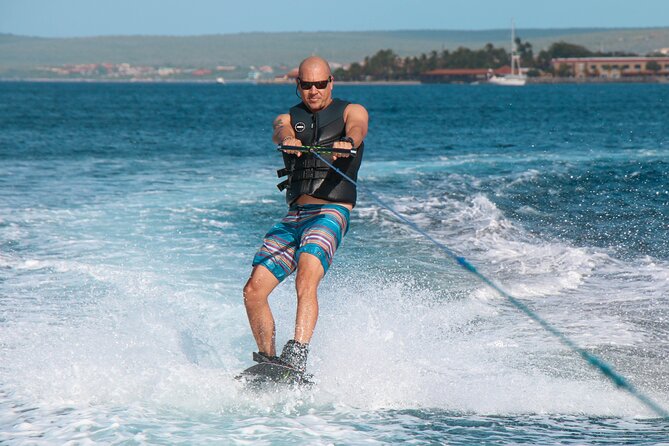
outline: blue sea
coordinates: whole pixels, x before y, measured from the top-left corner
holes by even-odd
[[[234,376],[250,364],[254,346],[240,294],[262,236],[287,210],[275,173],[282,161],[271,140],[271,120],[298,101],[292,86],[265,85],[50,83],[0,83],[0,443],[11,445],[179,445],[574,444],[669,444],[669,423],[612,383],[583,359],[384,208],[375,196],[460,256],[588,352],[598,356],[656,404],[669,409],[669,85],[529,85],[520,89],[480,85],[335,86],[335,95],[367,106],[371,124],[359,178],[361,189],[349,231],[319,291],[320,315],[308,363],[317,385],[310,389],[255,393],[244,390]],[[280,346],[292,335],[295,308],[294,281],[290,278],[271,295]]]

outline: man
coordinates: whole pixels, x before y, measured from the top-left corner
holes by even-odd
[[[254,360],[278,362],[289,366],[300,372],[305,372],[309,343],[313,334],[318,315],[317,289],[331,262],[335,251],[348,229],[349,217],[357,198],[355,186],[312,154],[287,150],[283,155],[285,168],[279,171],[280,176],[287,175],[288,179],[279,185],[280,190],[286,189],[286,201],[290,207],[287,216],[266,234],[262,246],[254,258],[252,273],[244,288],[244,301],[250,325],[259,350]],[[325,157],[329,162],[355,180],[360,164],[368,127],[368,114],[363,106],[332,98],[334,81],[327,61],[318,57],[309,57],[300,64],[296,81],[301,102],[276,118],[273,125],[273,142],[287,146],[318,145],[350,150],[357,148],[356,157],[346,153]],[[294,337],[285,344],[280,357],[276,357],[275,340],[275,324],[267,299],[275,287],[296,269],[297,310]]]

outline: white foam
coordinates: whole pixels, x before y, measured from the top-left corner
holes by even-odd
[[[464,254],[485,275],[498,283],[513,296],[526,300],[531,308],[585,348],[596,349],[617,346],[630,353],[635,349],[653,349],[653,335],[640,327],[623,312],[611,311],[610,302],[618,299],[626,304],[637,299],[646,301],[652,296],[659,298],[669,290],[666,285],[667,263],[650,260],[629,264],[616,260],[604,250],[571,246],[563,242],[538,239],[506,219],[495,205],[484,195],[478,194],[461,201],[442,195],[418,201],[409,196],[392,203],[396,209],[452,249]],[[403,384],[375,382],[384,389],[379,394],[357,388],[351,394],[362,399],[382,398],[378,403],[394,405],[413,397],[416,403],[484,412],[524,412],[581,411],[598,414],[637,414],[646,411],[627,394],[612,391],[607,381],[536,325],[503,302],[488,289],[482,287],[473,290],[469,298],[504,310],[496,325],[483,323],[481,334],[471,332],[467,338],[453,337],[426,340],[432,349],[427,351],[420,347],[414,357],[398,343],[392,348],[403,352],[388,364],[375,365],[371,370],[382,370],[388,367],[391,375],[400,376]],[[455,384],[442,393],[422,380],[431,374],[416,366],[427,357],[447,357],[439,373]],[[421,330],[423,318],[415,314],[416,320],[403,320],[413,314],[404,308],[393,312],[385,323]],[[353,332],[355,358],[373,354],[357,344],[365,338],[378,347],[388,343],[373,333]],[[401,233],[404,226],[371,206],[363,211],[363,218],[385,219],[387,229]],[[668,397],[659,390],[663,388],[661,373],[654,380],[643,377],[656,398],[666,402]],[[560,364],[569,371],[570,378],[564,380],[552,364],[556,355],[570,358]],[[636,368],[633,362],[621,359],[622,373],[634,373]],[[537,357],[540,365],[527,369],[523,356]],[[445,305],[438,313],[450,312],[464,302],[455,301]],[[489,375],[476,376],[477,364],[482,364]],[[405,361],[406,370],[397,370],[397,361]],[[429,395],[417,398],[425,388],[430,389]],[[453,362],[463,365],[463,369],[451,369]],[[380,305],[374,309],[383,313],[389,308]],[[443,327],[434,326],[435,333],[443,332]],[[358,376],[358,381],[365,382],[370,377]],[[402,298],[394,296],[389,300],[394,303]],[[396,334],[390,340],[401,342]],[[515,383],[508,386],[509,376]],[[362,296],[371,296],[367,290]],[[376,354],[375,359],[386,357]]]
[[[590,249],[573,247],[561,243],[536,239],[504,217],[496,206],[485,196],[478,194],[464,201],[450,199],[446,196],[430,198],[419,202],[409,197],[395,202],[394,208],[450,248],[464,255],[488,275],[504,282],[508,290],[520,297],[536,297],[553,295],[578,288],[594,269],[611,260],[607,254]],[[401,223],[386,217],[384,226],[404,232],[408,229]],[[361,210],[363,218],[378,219],[378,209],[372,207]]]
[[[309,362],[319,384],[309,404],[334,402],[364,409],[433,407],[448,410],[490,413],[554,412],[591,412],[597,414],[635,414],[641,410],[618,392],[614,392],[592,373],[584,373],[584,379],[565,379],[552,375],[550,367],[527,367],[523,358],[529,354],[551,358],[565,349],[547,341],[538,330],[535,342],[514,332],[531,324],[495,301],[455,298],[435,301],[433,292],[414,284],[404,284],[363,274],[343,288],[339,278],[325,283],[321,292],[321,315]],[[199,412],[225,411],[257,411],[264,407],[291,412],[305,403],[302,395],[279,397],[275,394],[260,402],[244,396],[232,376],[247,365],[252,344],[241,304],[223,304],[182,293],[170,296],[156,283],[161,277],[128,280],[109,271],[104,280],[126,284],[116,297],[87,309],[87,319],[54,325],[33,322],[6,326],[2,337],[16,348],[11,355],[11,366],[3,371],[3,380],[26,399],[49,405],[122,405],[145,404]],[[295,308],[291,283],[278,290],[274,307],[279,327],[279,343],[289,337]],[[579,358],[570,358],[570,368],[579,369]],[[184,332],[191,341],[184,344]]]
[[[338,295],[336,308],[326,303],[319,326],[320,335],[314,342],[314,364],[321,386],[348,404],[372,410],[382,408],[436,407],[457,411],[471,411],[479,413],[565,413],[580,412],[623,415],[643,413],[643,409],[624,393],[613,391],[612,386],[592,372],[581,360],[556,342],[549,339],[521,315],[504,309],[505,313],[499,314],[499,304],[470,299],[433,302],[429,291],[395,285],[377,288],[357,284],[351,295]],[[565,370],[581,370],[577,376],[567,379],[554,375],[551,363],[555,355],[564,355]],[[531,366],[525,362],[526,355],[536,355],[538,362]],[[346,320],[346,331],[336,329]]]
[[[209,226],[216,228],[222,229],[232,227],[234,226],[234,224],[230,222],[226,221],[221,221],[209,219],[202,219],[202,223]]]
[[[443,258],[435,255],[435,265],[427,274],[410,267],[405,277],[390,277],[372,261],[351,273],[335,266],[321,288],[321,313],[309,363],[319,385],[312,394],[268,395],[259,399],[245,396],[231,377],[249,364],[253,344],[241,301],[241,288],[248,273],[247,259],[237,251],[228,257],[240,263],[224,264],[231,276],[217,283],[206,276],[189,276],[197,265],[184,268],[178,255],[162,257],[136,249],[120,263],[111,252],[99,254],[94,260],[39,257],[2,254],[0,264],[25,273],[16,278],[17,301],[35,288],[39,302],[22,301],[21,314],[0,325],[3,344],[0,378],[16,399],[44,406],[105,407],[148,405],[153,408],[173,408],[199,413],[294,414],[306,407],[334,405],[365,410],[384,408],[429,408],[491,414],[536,413],[585,413],[597,415],[634,415],[649,413],[609,384],[527,318]],[[609,302],[611,287],[591,292],[606,279],[633,289],[646,276],[649,289],[617,297],[624,303],[659,295],[668,287],[669,266],[651,258],[633,267],[610,257],[606,252],[535,238],[506,218],[488,198],[479,194],[463,200],[440,195],[419,202],[409,197],[396,201],[397,209],[448,245],[467,255],[481,270],[588,348],[623,346],[628,352],[647,346],[648,333],[625,318],[625,314],[606,311],[597,304]],[[422,256],[437,252],[375,206],[360,206],[353,217],[381,231],[381,242],[397,233],[397,243],[412,246],[401,253],[406,262],[420,248]],[[296,301],[290,279],[272,295],[279,345],[291,336]],[[175,244],[167,254],[202,250],[204,242],[191,246]],[[652,379],[648,384],[651,394],[661,402],[669,399]],[[67,251],[96,245],[95,239],[64,246]],[[63,288],[47,295],[43,286],[65,280]],[[375,258],[397,255],[383,243]],[[66,310],[50,313],[52,295]],[[611,355],[629,372],[624,356]],[[190,219],[213,226],[218,219]],[[422,276],[439,272],[430,285]],[[346,251],[356,252],[347,240]]]

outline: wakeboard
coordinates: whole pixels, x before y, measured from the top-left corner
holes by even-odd
[[[312,387],[311,375],[300,372],[288,366],[274,362],[262,362],[246,369],[239,374],[236,378],[244,383],[246,387],[254,389],[264,389],[270,387]]]

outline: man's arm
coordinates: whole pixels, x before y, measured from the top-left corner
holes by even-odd
[[[359,147],[368,133],[368,114],[366,109],[362,105],[356,104],[350,104],[345,110],[344,115],[346,135],[354,140],[353,148]]]
[[[291,126],[290,114],[281,114],[274,120],[273,125],[273,136],[272,138],[274,143],[279,144],[284,143],[284,139],[286,139],[290,137],[294,138],[295,134]]]
[[[354,140],[353,144],[348,142],[338,141],[333,144],[333,148],[339,148],[350,149],[359,147],[363,141],[367,134],[368,128],[368,114],[366,110],[362,105],[356,104],[349,104],[344,111],[345,131],[347,136]],[[348,157],[348,154],[338,154],[337,156],[333,156],[333,160],[339,157]]]
[[[290,114],[281,114],[273,121],[273,134],[272,141],[277,144],[282,144],[290,146],[302,146],[301,141],[295,137],[295,134],[291,124]],[[301,152],[291,151],[286,151],[286,153],[293,154],[301,157]]]

